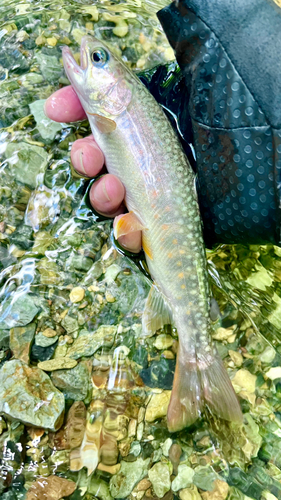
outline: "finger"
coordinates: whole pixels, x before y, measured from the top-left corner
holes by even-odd
[[[122,183],[114,175],[110,174],[106,174],[100,179],[95,182],[92,187],[90,191],[90,200],[92,205],[96,211],[102,214],[107,216],[114,217],[120,213],[124,213],[125,209],[123,201],[125,194],[125,189]]]
[[[119,237],[118,240],[119,244],[123,247],[131,252],[135,253],[139,253],[141,249],[142,245],[142,235],[141,231],[136,231]],[[116,217],[114,221],[114,226],[116,222],[118,217]]]
[[[57,91],[53,94],[46,100],[44,108],[46,116],[55,121],[60,122],[72,122],[82,120],[86,118],[86,115],[77,95],[72,86],[67,86]]]
[[[102,152],[94,140],[93,135],[89,136],[89,137],[77,140],[73,143],[71,151],[71,160],[74,167],[76,171],[83,175],[90,177],[94,177],[99,174],[103,167],[104,163],[104,156]]]

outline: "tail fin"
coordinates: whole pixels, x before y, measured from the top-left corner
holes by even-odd
[[[216,351],[211,356],[211,362],[205,355],[200,355],[200,359],[195,357],[191,360],[184,351],[180,348],[178,354],[173,387],[167,416],[168,424],[168,428],[170,432],[178,431],[193,424],[200,416],[206,405],[215,416],[233,422],[242,423],[243,417],[239,403],[228,375],[221,359]]]

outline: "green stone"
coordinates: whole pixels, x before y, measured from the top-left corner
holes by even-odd
[[[92,259],[83,255],[73,253],[70,258],[69,261],[70,268],[73,269],[80,271],[85,272],[89,271],[93,263]]]
[[[172,485],[172,490],[176,492],[177,491],[184,488],[189,487],[192,483],[193,482],[194,470],[190,467],[185,464],[183,464],[178,466],[178,473],[175,479],[173,480]]]
[[[49,82],[53,82],[55,83],[62,74],[63,72],[63,68],[59,61],[57,57],[53,55],[49,55],[42,52],[40,52],[36,54],[37,63],[38,61],[40,69],[43,78]]]
[[[5,363],[0,370],[0,412],[6,416],[32,426],[41,427],[55,431],[59,429],[63,421],[64,407],[64,397],[52,383],[50,379],[46,373],[38,368],[29,366],[21,361],[15,359]]]
[[[8,330],[1,330],[0,328],[0,349],[4,349],[9,347],[10,331]]]
[[[218,477],[218,476],[211,467],[207,466],[197,466],[194,471],[193,482],[197,487],[206,491],[211,491],[213,490],[215,486],[214,481],[219,478]]]
[[[10,336],[10,347],[13,352],[15,358],[20,359],[24,362],[28,364],[29,363],[29,359],[31,347],[32,342],[35,335],[36,323],[30,323],[29,325],[22,327],[16,327],[11,329]]]
[[[94,332],[89,332],[86,330],[82,330],[79,335],[79,336],[70,347],[67,354],[70,357],[74,359],[78,359],[84,356],[92,356],[101,346],[111,347],[114,341],[114,337],[117,331],[117,327],[109,325],[102,325]]]
[[[16,295],[10,298],[4,303],[0,309],[0,330],[10,328],[24,326],[31,322],[39,311],[38,307],[35,304],[31,295],[27,294],[23,294],[16,296]]]
[[[42,347],[47,347],[53,344],[58,340],[58,336],[57,335],[53,337],[47,337],[41,332],[39,332],[35,337],[35,344]]]
[[[10,237],[10,242],[21,248],[26,250],[30,248],[33,244],[33,240],[32,235],[33,231],[32,227],[29,226],[25,224],[20,224],[15,231]]]
[[[46,101],[44,98],[39,100],[35,101],[29,105],[30,110],[34,117],[36,122],[37,128],[43,140],[50,141],[54,140],[57,133],[63,129],[62,125],[49,119],[45,114],[44,109],[44,105]]]
[[[71,333],[70,334],[78,330],[79,327],[78,322],[75,318],[73,318],[70,316],[66,315],[62,321],[62,323],[61,323],[63,327],[67,332],[67,333]]]
[[[92,474],[89,480],[87,490],[89,494],[93,495],[99,499],[102,500],[113,500],[109,490],[108,484],[103,480],[93,475]]]
[[[45,231],[41,231],[36,234],[34,241],[33,248],[32,246],[32,251],[40,255],[44,255],[46,253],[45,252],[52,243],[54,238],[53,237],[49,232]]]
[[[38,368],[39,368],[45,371],[52,371],[66,369],[70,369],[76,366],[77,362],[76,360],[71,359],[67,357],[56,357],[56,358],[44,361],[38,363]]]
[[[5,153],[5,155],[9,163],[11,172],[16,181],[26,185],[33,189],[37,186],[37,176],[42,173],[44,173],[47,166],[48,154],[43,148],[23,142],[15,143],[8,143]]]
[[[148,472],[148,477],[152,484],[153,489],[157,497],[161,498],[169,491],[171,486],[170,475],[170,469],[167,463],[157,462]]]
[[[90,386],[90,375],[88,367],[86,362],[81,361],[77,366],[71,369],[65,370],[60,370],[52,373],[51,378],[54,385],[63,392],[66,399],[71,399],[75,401],[80,401],[86,399]]]
[[[135,462],[129,462],[121,461],[121,467],[118,473],[113,476],[110,481],[110,491],[111,495],[115,498],[124,498],[130,495],[134,487],[140,480],[144,478],[147,474],[150,458],[143,460],[142,458],[138,458]]]

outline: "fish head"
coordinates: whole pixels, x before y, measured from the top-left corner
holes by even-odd
[[[73,56],[69,47],[63,47],[63,60],[66,73],[73,87],[77,94],[86,113],[90,115],[96,115],[112,119],[124,112],[131,102],[135,78],[120,59],[114,55],[104,43],[90,36],[86,36],[82,39],[80,56],[81,66],[78,65]]]

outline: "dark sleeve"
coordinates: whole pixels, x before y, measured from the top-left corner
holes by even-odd
[[[158,15],[171,45],[175,50],[177,59],[183,74],[188,97],[182,105],[186,107],[190,116],[194,147],[196,154],[198,196],[204,225],[205,241],[209,245],[219,242],[280,243],[281,134],[281,10],[272,0],[182,0],[161,10]]]

